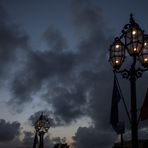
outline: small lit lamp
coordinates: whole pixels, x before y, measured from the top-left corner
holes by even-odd
[[[113,68],[116,69],[120,69],[121,66],[124,60],[125,56],[124,46],[122,42],[121,42],[119,38],[115,38],[114,42],[113,43],[110,47],[110,60],[109,58],[111,65],[112,63]]]
[[[50,128],[48,118],[46,118],[46,115],[45,117],[42,113],[41,115],[37,121],[36,120],[35,127],[36,131],[41,132],[39,131],[44,131],[42,132],[47,133],[49,128]]]
[[[144,46],[143,44],[143,50],[141,52],[140,56],[140,60],[141,64],[145,67],[148,67],[148,35],[144,35],[144,44],[143,42]]]
[[[138,56],[141,51],[143,47],[143,32],[144,32],[135,21],[133,18],[133,17],[132,13],[130,19],[130,24],[126,25],[125,29],[128,29],[124,32],[125,44],[129,54],[132,56]]]
[[[49,128],[50,128],[50,124],[48,120],[49,119],[45,117],[47,116],[42,115],[44,114],[42,113],[39,118],[35,123],[35,128],[36,132],[39,136],[40,137],[39,148],[43,148],[43,146],[44,144],[43,145],[44,134],[47,133]]]

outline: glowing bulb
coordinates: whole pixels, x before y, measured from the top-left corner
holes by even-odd
[[[135,35],[136,33],[135,29],[134,31],[133,29],[132,34]]]
[[[146,43],[145,41],[144,46],[147,46],[147,42]]]
[[[135,47],[134,49],[135,53],[137,49]]]
[[[144,58],[144,62],[148,62],[148,58]]]
[[[121,46],[117,44],[115,47],[115,48],[119,48]]]
[[[120,62],[117,60],[114,62],[117,64]]]

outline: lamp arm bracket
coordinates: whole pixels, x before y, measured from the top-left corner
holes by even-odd
[[[127,31],[130,27],[130,24],[126,24],[123,29],[122,32],[122,36],[120,37],[124,36]]]
[[[143,72],[148,70],[148,68],[138,68],[136,71],[136,78],[138,78],[142,77]]]
[[[122,77],[126,79],[129,79],[130,75],[130,71],[126,69],[122,69],[124,70],[113,70],[117,73],[121,73]]]

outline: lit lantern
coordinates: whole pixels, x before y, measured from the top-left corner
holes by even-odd
[[[119,38],[115,38],[114,42],[113,43],[110,47],[110,61],[113,67],[113,68],[118,69],[120,68],[123,62],[125,57],[124,46],[122,42],[121,42]]]
[[[138,24],[134,21],[132,14],[131,16],[130,21],[130,25],[129,23],[126,27],[127,30],[124,32],[125,44],[127,49],[130,55],[137,56],[139,55],[143,47],[143,29],[142,31]]]
[[[143,48],[140,55],[140,60],[141,64],[145,67],[148,67],[148,35],[144,35],[144,39]]]
[[[41,131],[45,133],[47,133],[49,128],[50,128],[48,118],[46,118],[46,115],[45,117],[42,113],[41,115],[38,120],[37,120],[35,124],[35,128],[37,132],[41,132]]]

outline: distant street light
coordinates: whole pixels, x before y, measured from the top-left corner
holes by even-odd
[[[50,125],[47,117],[42,114],[44,113],[42,113],[39,118],[35,123],[35,128],[37,136],[39,136],[39,148],[44,148],[44,140],[43,142],[44,138],[44,134],[48,132],[48,130],[50,127]]]
[[[137,113],[137,109],[136,90],[136,80],[141,77],[143,72],[147,70],[148,70],[148,35],[145,35],[144,32],[135,21],[133,18],[133,16],[131,13],[130,19],[130,23],[125,25],[123,31],[122,29],[122,34],[120,37],[116,37],[113,43],[110,47],[110,62],[112,65],[115,73],[121,73],[122,77],[127,79],[130,81],[131,101],[131,123],[132,143],[132,148],[138,148],[138,128]],[[125,57],[125,56],[127,53],[131,56],[133,60],[131,65],[130,68],[127,68],[120,70],[121,65],[124,63]]]

